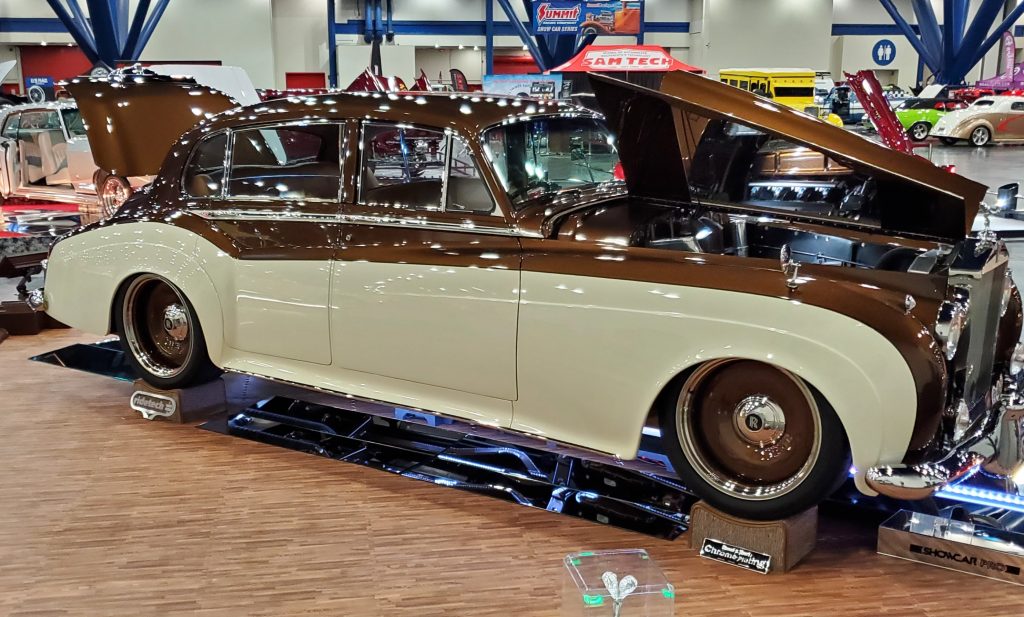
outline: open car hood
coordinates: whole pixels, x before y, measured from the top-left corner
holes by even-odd
[[[869,175],[885,185],[890,200],[879,207],[879,227],[883,232],[912,235],[956,243],[968,235],[986,190],[983,185],[941,169],[925,159],[894,150],[752,93],[694,74],[675,72],[666,74],[658,91],[600,75],[590,75],[595,95],[606,114],[609,126],[617,135],[619,153],[631,195],[675,201],[691,201],[687,178],[696,127],[688,125],[685,111],[718,120],[732,120],[785,139],[790,142],[815,149],[842,166]],[[848,220],[815,218],[817,222],[839,226],[851,224]],[[763,207],[766,214],[780,214],[779,210]]]
[[[83,119],[94,160],[99,168],[116,175],[125,176],[155,175],[159,170],[171,146],[199,121],[238,105],[231,97],[199,84],[194,79],[158,75],[150,71],[137,72],[116,73],[106,79],[76,78],[65,86],[75,99]]]

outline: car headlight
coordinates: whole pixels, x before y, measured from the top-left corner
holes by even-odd
[[[940,305],[935,328],[935,332],[942,345],[945,356],[948,360],[952,360],[955,355],[961,335],[967,323],[969,301],[967,291],[959,287],[952,300],[945,301]]]

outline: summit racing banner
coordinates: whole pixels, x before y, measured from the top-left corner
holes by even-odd
[[[640,34],[642,26],[641,19],[643,0],[592,1],[580,0],[533,0],[532,29],[533,34],[559,34],[636,35]]]

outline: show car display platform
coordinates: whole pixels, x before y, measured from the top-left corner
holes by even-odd
[[[1024,610],[1021,588],[875,555],[875,535],[881,518],[866,510],[826,510],[821,518],[818,548],[790,574],[765,577],[699,558],[683,536],[672,542],[423,482],[180,425],[145,421],[127,407],[130,383],[27,361],[28,357],[96,338],[59,329],[31,337],[14,337],[0,345],[0,403],[7,438],[0,447],[5,464],[0,467],[0,550],[5,556],[0,585],[13,593],[0,594],[0,614],[67,609],[70,589],[90,589],[73,600],[82,613],[110,615],[153,615],[232,614],[231,607],[258,601],[251,614],[468,615],[557,615],[563,556],[580,550],[645,547],[676,587],[678,615],[822,615],[822,598],[844,615],[948,615],[950,598],[985,615],[1015,615]]]

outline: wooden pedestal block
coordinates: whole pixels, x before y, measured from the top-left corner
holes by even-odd
[[[221,378],[202,385],[184,389],[162,390],[153,387],[140,379],[134,382],[134,389],[130,399],[130,405],[132,409],[139,412],[146,419],[163,419],[182,424],[194,422],[227,410],[227,402],[224,382]]]
[[[734,547],[771,556],[770,572],[786,572],[812,551],[816,543],[818,515],[816,507],[786,519],[766,521],[755,521],[740,518],[723,513],[700,501],[691,508],[690,532],[690,548],[701,549],[706,539],[712,539]]]

